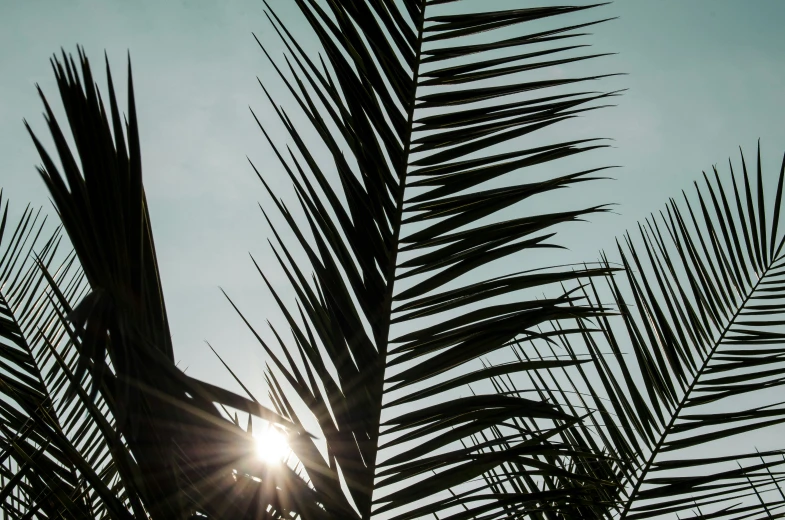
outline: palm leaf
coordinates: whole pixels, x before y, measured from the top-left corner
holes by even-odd
[[[671,199],[665,210],[638,226],[640,237],[636,242],[628,233],[618,250],[627,275],[622,283],[611,277],[606,289],[590,280],[587,294],[594,302],[612,297],[621,312],[620,318],[602,317],[602,335],[586,330],[582,341],[562,339],[566,359],[591,359],[591,363],[550,372],[546,377],[515,382],[514,390],[536,389],[567,411],[575,409],[593,411],[589,420],[571,429],[569,443],[592,445],[592,452],[608,453],[613,463],[582,462],[586,473],[618,482],[618,494],[605,497],[619,518],[646,518],[668,514],[692,514],[702,518],[764,518],[781,516],[785,500],[782,491],[784,450],[758,453],[744,436],[785,423],[785,410],[777,393],[785,381],[782,325],[785,321],[785,250],[780,220],[785,162],[779,172],[775,190],[767,191],[758,147],[756,176],[750,175],[742,154],[740,175],[730,162],[730,175],[723,182],[715,166],[691,199],[685,193],[682,204]],[[554,350],[519,352],[534,361]]]
[[[51,60],[81,166],[77,162],[42,92],[48,125],[63,168],[58,168],[36,136],[30,131],[44,165],[38,169],[49,190],[89,287],[89,293],[72,308],[73,291],[68,282],[53,278],[41,260],[28,279],[46,288],[53,311],[47,311],[60,336],[66,334],[67,346],[60,349],[44,334],[41,349],[53,356],[61,371],[54,385],[67,404],[77,396],[78,408],[69,409],[65,424],[76,431],[62,439],[50,431],[39,435],[65,452],[64,459],[71,464],[82,463],[80,477],[103,492],[93,499],[114,518],[184,518],[206,514],[213,518],[278,517],[296,513],[312,518],[320,497],[293,470],[272,472],[254,456],[251,434],[230,417],[228,407],[293,429],[294,425],[251,397],[244,397],[184,375],[175,365],[142,181],[140,149],[129,62],[129,111],[124,133],[107,60],[110,114],[105,109],[86,56],[79,50],[80,73],[72,57]],[[100,453],[110,473],[85,473],[96,460],[91,443],[80,453],[82,439],[105,447]],[[28,466],[42,459],[37,452],[18,452]],[[8,444],[16,450],[19,428],[8,433]],[[41,504],[25,504],[21,509],[27,515]],[[26,308],[20,313],[30,313],[36,325],[37,312]],[[84,379],[94,382],[84,388]]]
[[[75,379],[74,374],[78,360],[64,322],[58,318],[63,310],[52,298],[47,277],[63,288],[62,296],[66,302],[78,301],[85,293],[84,277],[73,255],[61,256],[62,231],[58,228],[45,240],[47,229],[39,211],[34,212],[28,205],[11,233],[7,232],[9,206],[0,193],[0,204],[3,216],[0,226],[0,322],[0,445],[2,449],[2,490],[0,503],[8,516],[52,518],[57,516],[130,518],[126,508],[134,502],[126,493],[111,454],[112,443],[102,435],[112,424],[112,416],[102,398],[94,401],[66,392],[70,381],[85,387],[91,387],[90,377]]]
[[[237,309],[271,359],[270,396],[279,412],[301,427],[315,425],[318,439],[293,433],[289,441],[312,485],[327,498],[322,507],[333,516],[368,518],[379,514],[399,519],[449,514],[491,517],[513,510],[520,515],[558,509],[594,496],[589,488],[609,483],[565,470],[559,461],[586,455],[553,440],[560,425],[578,419],[540,400],[493,394],[460,396],[467,383],[488,382],[499,370],[482,367],[478,360],[515,342],[535,340],[539,323],[602,315],[603,307],[587,306],[582,295],[571,290],[542,300],[532,294],[578,278],[606,275],[612,268],[561,266],[497,276],[488,267],[491,262],[558,246],[551,241],[557,225],[586,218],[606,207],[580,207],[545,213],[530,211],[505,221],[503,209],[597,177],[603,167],[551,174],[545,179],[518,180],[525,169],[606,146],[594,138],[544,145],[523,143],[532,134],[595,108],[615,93],[577,92],[564,88],[608,75],[540,80],[533,72],[601,56],[577,53],[582,46],[550,43],[584,35],[576,31],[603,19],[536,32],[526,31],[531,22],[567,15],[597,6],[532,8],[492,11],[478,4],[458,10],[448,2],[415,0],[401,2],[296,0],[300,12],[317,37],[324,55],[317,59],[307,53],[268,4],[268,19],[286,47],[285,66],[276,62],[259,42],[304,116],[305,126],[296,125],[262,85],[294,147],[287,154],[274,142],[264,122],[256,120],[292,182],[299,206],[296,212],[271,192],[266,174],[255,168],[274,203],[261,208],[273,225],[275,255],[298,300],[291,308],[258,264],[259,273],[281,307],[289,335],[277,325],[269,337],[255,330],[242,312]],[[510,462],[542,478],[556,478],[570,485],[548,493],[524,492],[499,498],[482,477]],[[460,443],[486,430],[498,432],[510,449],[490,454]],[[516,37],[475,42],[472,36],[500,28],[515,28]],[[527,431],[516,426],[517,417],[537,418],[551,426]],[[508,370],[534,370],[537,366],[522,364]]]

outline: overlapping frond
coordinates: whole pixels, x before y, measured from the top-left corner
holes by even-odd
[[[621,318],[601,317],[603,334],[585,332],[583,341],[565,340],[560,354],[568,359],[592,361],[516,386],[518,390],[534,387],[567,410],[580,409],[591,412],[589,419],[571,429],[569,444],[583,443],[609,456],[613,463],[583,463],[591,475],[618,481],[618,495],[606,497],[619,518],[646,518],[674,514],[708,518],[764,518],[781,516],[785,500],[782,492],[784,451],[757,452],[751,440],[760,429],[776,427],[785,421],[781,392],[785,371],[785,283],[785,240],[780,223],[785,161],[776,180],[764,178],[758,147],[757,172],[750,174],[742,154],[740,171],[730,163],[730,176],[723,182],[715,166],[692,197],[670,201],[665,210],[640,225],[638,241],[626,234],[618,256],[627,271],[626,279],[609,278],[608,287],[592,282],[586,296],[597,302],[610,292],[621,312]],[[553,355],[553,349],[526,353],[531,359]]]
[[[0,381],[0,446],[2,454],[2,508],[9,517],[53,518],[61,514],[79,517],[127,516],[125,491],[110,453],[111,445],[103,434],[113,419],[103,399],[90,400],[82,393],[69,392],[72,381],[87,389],[90,385],[89,375],[77,381],[74,375],[79,359],[61,317],[63,309],[52,297],[47,276],[57,283],[66,302],[77,302],[86,292],[84,277],[73,254],[61,254],[62,230],[48,230],[39,212],[27,207],[15,225],[8,221],[9,206],[0,193],[0,204],[3,215],[0,225]]]
[[[43,284],[54,312],[46,311],[58,334],[67,334],[67,348],[59,350],[48,341],[49,330],[43,336],[46,346],[66,375],[56,382],[67,403],[77,395],[79,405],[61,420],[69,429],[82,428],[65,440],[65,461],[75,465],[79,455],[96,466],[90,476],[105,487],[100,499],[113,518],[173,519],[207,514],[212,518],[277,518],[295,513],[319,519],[318,493],[289,468],[273,472],[254,456],[251,434],[227,413],[227,407],[291,428],[296,426],[254,400],[188,377],[175,366],[141,175],[141,156],[129,62],[129,111],[125,126],[119,112],[107,61],[110,109],[107,114],[86,57],[80,49],[80,67],[64,53],[62,62],[54,58],[52,63],[79,160],[74,156],[43,94],[48,125],[62,166],[56,165],[38,139],[30,132],[44,164],[39,168],[75,252],[69,261],[77,259],[90,290],[72,309],[73,285],[52,277],[42,261],[30,276],[30,283]],[[85,441],[110,448],[96,453],[73,451]],[[38,324],[37,311],[24,308],[18,312],[30,314],[31,324]],[[84,388],[85,377],[94,382]],[[82,472],[78,477],[93,484]],[[26,284],[13,289],[26,291]],[[104,466],[112,472],[102,473]]]
[[[585,305],[581,293],[568,292],[540,300],[531,295],[574,279],[608,274],[608,266],[533,268],[502,276],[488,268],[494,261],[516,258],[525,263],[526,253],[554,246],[555,227],[605,210],[604,206],[564,208],[548,213],[528,210],[508,219],[504,210],[557,190],[597,178],[603,167],[524,177],[537,166],[606,146],[597,139],[566,140],[550,144],[532,141],[530,135],[598,107],[615,93],[579,92],[565,87],[608,76],[568,77],[548,73],[557,67],[603,55],[581,53],[583,45],[562,45],[561,41],[585,35],[578,30],[604,20],[562,25],[546,30],[542,24],[597,5],[496,10],[479,3],[457,6],[445,1],[295,1],[322,48],[316,59],[268,5],[268,18],[286,48],[285,61],[277,62],[259,42],[300,110],[298,125],[261,84],[291,141],[293,149],[281,150],[264,121],[256,119],[295,188],[297,212],[272,192],[267,172],[256,170],[273,201],[261,209],[272,224],[279,213],[285,230],[273,228],[275,254],[298,300],[292,308],[258,265],[260,275],[281,306],[291,338],[275,325],[272,338],[253,331],[272,361],[271,396],[283,414],[297,424],[317,423],[319,439],[295,435],[291,440],[311,482],[328,497],[326,511],[366,518],[379,514],[399,519],[458,513],[466,506],[482,517],[502,514],[510,504],[520,514],[558,508],[606,482],[581,477],[581,485],[544,494],[524,493],[499,498],[481,478],[496,467],[513,461],[535,474],[572,479],[575,475],[553,463],[537,462],[538,452],[562,461],[575,455],[570,447],[553,441],[551,429],[523,430],[515,422],[519,416],[571,423],[578,419],[538,400],[490,393],[462,397],[469,383],[482,383],[499,374],[536,369],[536,364],[521,363],[500,368],[483,368],[477,360],[517,340],[532,340],[540,323],[595,316],[604,309]],[[502,432],[511,449],[491,455],[460,443],[489,428]],[[491,36],[503,27],[511,37]]]
[[[742,157],[742,174],[723,184],[716,169],[703,188],[639,226],[640,240],[626,236],[619,250],[623,279],[607,258],[595,265],[544,267],[527,262],[537,250],[556,247],[556,227],[605,211],[605,206],[547,208],[532,204],[563,188],[599,178],[606,166],[564,172],[555,161],[607,146],[598,139],[540,140],[555,125],[601,106],[618,92],[584,92],[574,87],[610,74],[567,78],[560,67],[600,56],[571,41],[602,20],[545,26],[599,5],[493,10],[492,2],[458,3],[451,0],[294,0],[323,51],[315,58],[269,6],[267,18],[287,50],[280,63],[259,43],[300,110],[294,119],[264,90],[292,145],[284,153],[264,120],[256,120],[294,187],[296,202],[275,197],[268,173],[253,166],[273,201],[260,207],[273,230],[272,248],[297,303],[290,306],[265,267],[255,266],[285,316],[269,337],[256,331],[238,308],[272,363],[266,378],[274,411],[256,401],[189,377],[176,368],[142,180],[141,155],[129,62],[128,119],[120,115],[107,62],[109,112],[105,107],[85,55],[52,62],[76,149],[73,153],[43,94],[47,121],[61,164],[57,165],[30,130],[43,164],[39,169],[75,252],[59,258],[60,230],[37,247],[42,228],[28,209],[5,244],[6,206],[0,232],[0,403],[0,504],[8,516],[32,518],[422,518],[646,518],[665,515],[741,519],[785,516],[784,451],[727,448],[742,435],[785,423],[785,408],[776,396],[785,381],[785,241],[780,224],[785,160],[774,191],[765,187],[758,149],[757,175],[750,176]],[[252,456],[251,415],[283,426],[298,463],[271,468]],[[245,429],[230,408],[250,416]],[[504,273],[502,260],[524,265]]]

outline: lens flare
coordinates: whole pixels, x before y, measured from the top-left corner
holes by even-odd
[[[269,427],[261,433],[255,436],[256,452],[258,458],[270,464],[279,464],[287,458],[291,451],[285,436],[279,429],[273,427]]]

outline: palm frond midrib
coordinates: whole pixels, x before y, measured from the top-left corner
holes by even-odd
[[[406,110],[406,122],[403,147],[398,175],[398,192],[395,199],[395,215],[392,223],[391,252],[385,275],[387,286],[383,301],[382,325],[377,336],[378,361],[374,371],[375,385],[374,390],[378,405],[374,413],[373,419],[375,438],[370,439],[373,447],[373,456],[367,462],[371,468],[376,469],[379,446],[380,429],[388,351],[391,329],[393,300],[395,292],[396,271],[404,209],[407,175],[415,121],[415,105],[417,97],[417,86],[422,60],[422,50],[425,21],[426,1],[422,0],[419,11],[421,16],[415,22],[417,41],[414,50],[412,81],[412,87]],[[368,509],[363,515],[364,518],[371,518],[370,503]]]

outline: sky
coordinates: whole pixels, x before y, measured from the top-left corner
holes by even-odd
[[[264,15],[260,0],[186,0],[122,2],[118,0],[0,0],[0,183],[18,214],[28,201],[54,215],[44,186],[33,167],[41,162],[21,122],[25,117],[39,136],[47,136],[36,82],[55,106],[60,106],[48,58],[61,47],[74,54],[77,43],[84,46],[103,82],[103,51],[108,53],[116,84],[124,83],[126,52],[131,54],[141,137],[145,183],[177,361],[193,376],[235,388],[228,373],[218,369],[206,339],[254,392],[264,395],[263,369],[266,358],[218,288],[222,287],[261,330],[266,320],[280,323],[280,314],[248,256],[249,251],[264,266],[273,259],[266,239],[272,235],[256,203],[270,203],[245,156],[255,162],[276,189],[286,193],[288,182],[248,109],[253,108],[281,145],[287,142],[257,81],[257,76],[286,104],[281,84],[253,38],[253,31],[277,59],[282,48]],[[595,16],[620,18],[591,28],[591,51],[619,53],[571,69],[628,74],[591,85],[592,90],[630,89],[613,101],[617,106],[590,113],[574,122],[572,137],[610,137],[614,147],[597,153],[592,160],[621,166],[611,172],[615,180],[586,184],[568,195],[592,203],[615,202],[614,213],[593,217],[591,223],[572,226],[560,234],[560,242],[570,248],[559,261],[595,261],[601,248],[612,248],[616,237],[687,188],[715,163],[726,174],[728,157],[737,162],[739,145],[751,162],[760,137],[765,171],[776,176],[785,149],[785,31],[785,2],[778,0],[621,0],[597,10]],[[302,28],[288,0],[269,0],[296,32]],[[311,45],[314,37],[303,30],[302,44]]]

